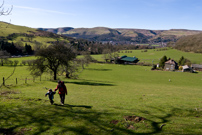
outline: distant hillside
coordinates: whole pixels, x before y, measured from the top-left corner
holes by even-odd
[[[63,34],[72,37],[77,38],[81,38],[89,40],[98,41],[105,41],[124,42],[144,43],[157,43],[164,42],[166,43],[172,41],[176,41],[180,38],[184,36],[192,35],[201,33],[202,31],[192,30],[179,29],[163,30],[156,30],[136,29],[120,29],[122,28],[115,29],[103,27],[87,28],[76,28],[69,27],[65,28],[47,29],[43,29],[41,30],[50,31],[59,34]]]
[[[36,29],[35,29],[27,27],[15,25],[3,22],[0,22],[0,35],[1,37],[5,37],[9,35],[9,34],[18,33],[25,33],[29,34],[31,32],[29,31],[35,32],[38,30]]]
[[[44,31],[37,29],[21,26],[10,24],[4,22],[0,22],[0,42],[2,42],[6,43],[6,42],[14,44],[16,46],[20,47],[20,48],[26,45],[26,44],[31,46],[34,50],[39,47],[45,45],[49,45],[54,43],[60,41],[68,43],[71,41],[75,41],[75,39],[70,37],[65,36],[56,34],[51,32],[45,31]],[[61,29],[57,29],[57,32],[61,31],[59,30]],[[68,28],[64,29],[63,27],[64,30],[68,30]],[[61,32],[63,32],[62,29]]]
[[[199,34],[186,36],[187,37],[183,37],[177,41],[175,47],[176,49],[188,52],[202,53],[202,33]]]
[[[51,32],[58,34],[61,34],[66,32],[67,31],[74,29],[75,28],[69,27],[65,27],[63,28],[37,28],[40,30]]]

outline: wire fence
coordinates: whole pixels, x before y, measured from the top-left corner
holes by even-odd
[[[15,86],[25,84],[29,84],[42,81],[47,81],[52,80],[52,78],[48,76],[44,76],[36,77],[29,76],[27,77],[12,77],[8,78],[8,79],[4,77],[0,78],[0,88],[3,86]]]

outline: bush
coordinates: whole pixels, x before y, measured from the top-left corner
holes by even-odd
[[[157,65],[152,65],[152,66],[151,70],[155,70],[157,67]]]
[[[184,68],[181,66],[179,66],[179,70],[182,70]]]
[[[14,60],[14,64],[15,66],[20,62],[18,60]]]
[[[26,65],[27,61],[26,60],[22,60],[21,64],[24,65]]]

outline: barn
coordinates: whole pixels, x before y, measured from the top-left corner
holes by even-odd
[[[128,64],[137,63],[139,61],[138,58],[134,57],[136,56],[132,57],[128,57],[125,55],[120,57],[117,59],[117,64]]]

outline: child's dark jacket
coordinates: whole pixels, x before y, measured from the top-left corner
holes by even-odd
[[[54,94],[57,92],[52,91],[54,92],[48,92],[44,95],[48,95],[50,100],[53,100],[54,98]]]

